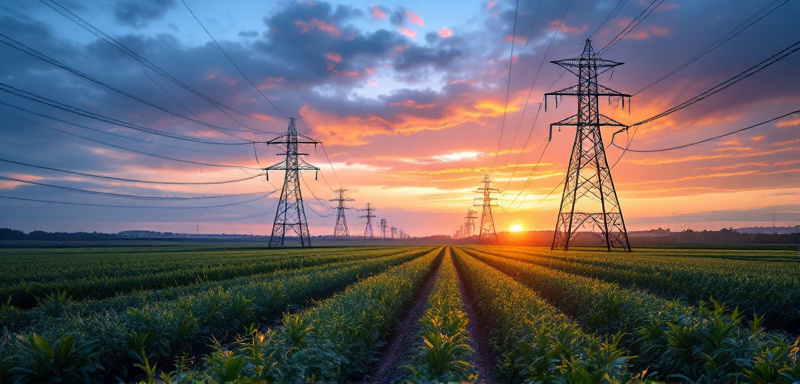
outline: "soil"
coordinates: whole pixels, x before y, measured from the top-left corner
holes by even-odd
[[[459,289],[469,317],[469,322],[467,326],[467,330],[471,335],[474,341],[475,359],[474,363],[478,373],[478,378],[480,383],[495,383],[493,370],[495,357],[490,347],[490,337],[488,329],[477,314],[475,308],[473,299],[466,289],[462,278],[460,269],[456,266]],[[457,266],[455,259],[455,254],[451,252],[452,261]]]
[[[429,273],[422,285],[417,291],[414,303],[396,327],[395,335],[382,357],[380,362],[373,374],[370,382],[383,384],[394,382],[403,376],[406,370],[399,364],[409,361],[413,350],[416,335],[420,330],[418,320],[422,317],[428,297],[440,272],[443,258],[449,248],[445,246],[437,257],[438,263],[432,273]]]

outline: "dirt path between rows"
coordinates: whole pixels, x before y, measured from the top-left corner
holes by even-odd
[[[399,323],[397,324],[395,336],[381,359],[380,363],[369,382],[382,384],[394,382],[403,372],[402,368],[397,366],[404,358],[409,356],[413,351],[415,336],[419,329],[418,321],[424,312],[428,297],[440,272],[444,258],[446,257],[450,250],[449,246],[445,246],[437,257],[438,262],[433,272],[429,274],[415,296],[415,301],[413,305]]]
[[[461,271],[456,263],[455,257],[455,253],[451,251],[450,253],[452,261],[456,267],[459,290],[469,318],[469,322],[467,325],[467,330],[471,335],[474,342],[472,346],[475,350],[475,365],[480,383],[493,383],[494,379],[493,370],[495,357],[490,347],[490,338],[488,328],[482,322],[476,312],[473,300],[467,291],[461,275]]]

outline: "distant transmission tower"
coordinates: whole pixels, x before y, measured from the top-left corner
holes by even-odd
[[[391,238],[394,239],[397,234],[397,228],[393,226],[390,228],[391,234]]]
[[[370,203],[367,203],[365,209],[367,213],[363,216],[360,217],[364,218],[368,219],[367,220],[365,228],[364,237],[367,238],[373,238],[373,229],[371,223],[371,218],[375,217],[375,215],[372,215],[370,211],[375,210],[370,207]]]
[[[386,236],[387,223],[386,219],[381,219],[380,222],[381,234],[381,238],[385,240]]]
[[[478,218],[474,215],[478,212],[468,208],[467,214],[468,215],[464,217],[465,221],[463,228],[464,228],[464,237],[468,238],[471,237],[473,231],[475,227],[475,219]]]
[[[299,171],[304,170],[318,170],[320,169],[299,158],[300,155],[307,156],[307,154],[298,152],[298,144],[318,144],[319,142],[296,131],[294,119],[291,117],[287,132],[280,136],[267,142],[268,145],[278,145],[285,146],[285,153],[278,153],[279,157],[285,155],[285,159],[278,163],[263,169],[266,173],[267,180],[269,180],[268,174],[269,170],[285,170],[285,178],[279,202],[276,211],[269,247],[284,246],[287,233],[291,236],[297,235],[301,247],[311,246],[309,233],[300,186]]]
[[[483,197],[481,203],[478,203],[478,198],[476,198],[474,205],[477,206],[482,206],[482,212],[479,236],[479,243],[484,244],[498,244],[491,208],[491,207],[497,205],[497,198],[492,195],[499,192],[499,190],[495,188],[490,188],[490,184],[489,175],[487,174],[484,179],[484,185],[482,188],[478,188],[476,192]]]
[[[592,229],[599,228],[606,246],[609,251],[613,248],[622,248],[627,251],[631,250],[619,202],[615,190],[605,152],[600,130],[600,126],[625,126],[599,113],[598,96],[621,97],[623,109],[625,98],[630,96],[598,84],[597,78],[601,74],[623,63],[601,59],[595,55],[591,42],[587,39],[582,53],[579,58],[552,61],[579,77],[579,84],[554,92],[545,94],[545,111],[547,96],[553,96],[557,102],[559,96],[578,96],[578,113],[561,121],[551,124],[550,133],[552,138],[552,126],[576,126],[577,130],[564,188],[551,249],[569,249],[570,241],[574,239],[579,228],[584,228],[586,224],[590,224]]]
[[[345,207],[344,204],[345,201],[354,201],[354,199],[344,197],[344,193],[348,190],[344,189],[339,189],[334,191],[337,196],[329,201],[334,201],[338,202],[337,211],[337,215],[335,227],[334,232],[334,237],[342,237],[349,238],[349,232],[348,227],[346,221],[345,213],[345,209],[351,209]]]

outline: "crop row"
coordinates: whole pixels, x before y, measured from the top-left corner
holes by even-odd
[[[741,311],[751,311],[768,317],[768,323],[776,328],[797,329],[800,325],[800,277],[797,263],[731,260],[723,260],[712,258],[638,257],[634,254],[618,257],[566,253],[562,254],[535,252],[514,252],[509,249],[495,249],[488,252],[496,255],[523,261],[574,274],[596,278],[630,287],[638,287],[664,297],[682,299],[689,304],[712,298],[737,306]]]
[[[7,381],[12,377],[22,380],[26,378],[41,381],[82,381],[73,377],[58,377],[45,375],[70,375],[80,371],[73,366],[91,371],[94,377],[130,377],[135,362],[147,367],[152,359],[166,366],[179,356],[190,356],[211,338],[223,338],[229,332],[237,333],[250,324],[268,324],[291,305],[301,306],[312,299],[324,297],[362,278],[385,270],[389,267],[417,259],[426,251],[421,248],[416,252],[370,260],[304,269],[290,274],[281,273],[231,289],[214,289],[170,301],[153,303],[121,312],[110,310],[102,311],[92,316],[75,316],[68,314],[40,322],[19,335],[6,335],[0,342],[0,381]],[[54,349],[62,355],[36,358],[37,351],[43,349],[40,338],[50,345],[71,345]],[[64,340],[71,337],[75,339],[69,343]]]
[[[136,291],[109,298],[97,300],[87,300],[76,302],[63,295],[51,295],[40,302],[38,307],[24,311],[20,311],[8,306],[0,306],[0,324],[12,331],[17,331],[23,327],[37,328],[36,323],[51,321],[51,318],[68,316],[79,317],[89,316],[96,313],[107,311],[123,312],[129,308],[138,308],[163,302],[179,301],[188,296],[201,295],[208,292],[222,290],[234,290],[251,285],[254,281],[271,280],[332,268],[337,268],[361,263],[366,257],[362,255],[355,261],[333,261],[320,266],[288,269],[279,269],[275,271],[261,274],[220,281],[207,281],[192,285],[144,291]],[[420,254],[421,248],[403,248],[391,254],[380,253],[368,259],[373,261],[385,258],[399,259]]]
[[[240,341],[233,350],[220,349],[205,358],[206,370],[183,373],[173,373],[177,381],[188,382],[195,380],[220,383],[239,380],[243,377],[282,383],[326,381],[344,381],[350,379],[362,379],[369,374],[382,348],[386,343],[386,337],[404,308],[409,306],[422,283],[442,258],[445,249],[437,249],[422,257],[360,282],[307,310],[293,315],[284,315],[281,325],[262,332],[256,330],[248,337]]]
[[[275,255],[262,251],[257,259],[211,266],[194,264],[191,259],[183,261],[170,269],[166,269],[146,274],[147,269],[138,270],[139,273],[116,276],[91,274],[80,277],[70,278],[65,276],[53,281],[34,282],[16,279],[6,280],[18,282],[0,287],[0,302],[9,303],[19,308],[33,308],[43,299],[59,292],[64,292],[74,300],[85,299],[103,299],[136,290],[149,290],[197,284],[209,281],[216,281],[272,272],[281,269],[291,269],[325,264],[338,261],[355,260],[371,257],[378,253],[386,254],[397,253],[397,250],[385,250],[381,252],[368,252],[362,251],[315,255]],[[52,272],[42,271],[44,275]]]
[[[757,316],[746,328],[739,310],[727,311],[723,305],[712,300],[713,307],[704,303],[697,309],[686,306],[675,300],[666,300],[643,291],[623,288],[616,284],[551,269],[537,265],[504,258],[475,250],[469,250],[470,255],[507,274],[536,291],[549,302],[574,318],[588,330],[601,333],[624,331],[628,334],[622,344],[637,355],[636,364],[657,377],[695,382],[793,382],[800,379],[800,362],[796,361],[797,343],[792,345],[779,334],[767,333],[760,326],[761,319]]]
[[[477,377],[476,369],[473,362],[474,350],[472,346],[475,343],[467,329],[469,318],[459,290],[458,279],[451,255],[452,251],[449,246],[443,260],[438,277],[427,300],[424,313],[419,320],[421,331],[417,336],[416,351],[408,367],[410,373],[404,380],[411,382],[453,382],[474,381]]]
[[[0,250],[0,281],[13,281],[4,278],[10,277],[31,282],[44,282],[80,278],[90,275],[100,277],[120,277],[136,275],[145,275],[162,271],[183,268],[188,266],[195,267],[245,266],[263,259],[266,251],[261,247],[208,247],[200,248],[185,246],[151,248],[147,247],[131,248],[89,248]],[[310,251],[297,249],[270,250],[269,255],[275,258],[294,257],[303,257],[357,252],[360,248],[342,248]]]
[[[489,328],[492,347],[497,356],[497,370],[504,382],[598,382],[627,381],[633,376],[627,369],[629,357],[617,344],[622,336],[618,335],[602,340],[583,332],[578,324],[546,302],[533,291],[504,274],[456,249],[457,265],[475,305],[477,314]]]

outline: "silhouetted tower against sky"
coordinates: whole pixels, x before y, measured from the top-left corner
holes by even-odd
[[[354,201],[354,199],[344,197],[344,193],[348,190],[344,189],[339,189],[334,191],[337,196],[329,201],[334,201],[338,202],[337,209],[337,215],[334,233],[334,237],[344,237],[349,238],[349,232],[348,227],[346,221],[345,213],[345,209],[351,209],[344,206],[344,201]]]
[[[387,223],[386,219],[382,219],[380,220],[381,238],[385,240],[386,236]]]
[[[493,205],[497,205],[497,198],[492,195],[499,192],[499,190],[495,188],[490,188],[490,184],[489,175],[487,174],[484,179],[484,186],[476,191],[479,195],[482,195],[482,203],[478,203],[478,199],[476,196],[475,206],[481,205],[483,207],[480,226],[479,239],[479,243],[484,244],[498,244],[491,208]]]
[[[391,237],[393,240],[396,236],[397,232],[397,228],[393,226],[391,227],[390,228]]]
[[[365,211],[366,209],[366,215],[360,217],[367,219],[365,228],[364,237],[367,238],[373,238],[373,229],[371,223],[371,218],[372,218],[376,217],[370,213],[375,209],[370,208],[370,203],[367,203],[366,206]]]
[[[301,193],[299,170],[318,170],[320,169],[299,158],[300,155],[307,156],[307,154],[298,152],[298,144],[318,144],[319,142],[296,131],[294,118],[291,119],[286,133],[267,142],[268,145],[276,145],[283,146],[285,153],[279,153],[278,156],[285,156],[285,160],[264,169],[268,181],[268,171],[273,170],[285,170],[285,178],[279,202],[276,211],[269,247],[285,246],[285,236],[297,236],[301,247],[311,246],[310,241],[310,236]]]
[[[467,214],[468,215],[464,217],[465,221],[463,228],[464,228],[464,237],[469,238],[474,231],[475,225],[475,219],[478,218],[474,215],[478,212],[468,208]]]
[[[598,96],[620,97],[624,108],[625,99],[631,96],[598,84],[599,75],[623,63],[601,59],[595,55],[591,42],[587,38],[582,55],[578,58],[552,61],[579,77],[578,84],[558,91],[545,94],[545,111],[547,96],[553,96],[557,102],[559,96],[578,96],[578,113],[561,121],[551,124],[550,131],[552,137],[552,126],[576,126],[577,130],[566,179],[551,249],[567,249],[580,228],[586,228],[586,224],[590,224],[592,229],[599,228],[607,249],[618,248],[631,251],[620,205],[615,190],[604,149],[600,126],[625,126],[599,113]]]

